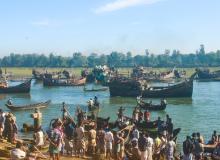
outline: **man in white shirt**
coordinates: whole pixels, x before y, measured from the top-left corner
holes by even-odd
[[[36,147],[40,147],[44,145],[44,134],[42,130],[41,129],[40,127],[37,131],[37,132],[34,133],[34,138]]]
[[[136,126],[134,126],[132,133],[133,138],[132,136],[133,140],[134,138],[139,139],[139,132]]]
[[[147,143],[147,147],[148,155],[147,160],[152,160],[153,152],[153,143],[154,145],[153,139],[148,135],[150,134],[146,133]]]
[[[105,134],[105,138],[106,150],[106,159],[109,158],[113,157],[112,156],[112,147],[114,140],[114,138],[112,133],[109,129]]]

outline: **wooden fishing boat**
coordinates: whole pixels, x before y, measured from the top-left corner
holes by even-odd
[[[0,93],[28,93],[30,92],[31,84],[31,80],[33,79],[29,79],[22,83],[14,86],[4,87],[0,87]]]
[[[109,84],[110,95],[113,96],[132,97],[136,97],[142,95],[143,98],[157,98],[176,97],[192,97],[193,89],[193,80],[196,74],[195,72],[190,78],[178,83],[172,85],[164,86],[148,86],[142,82],[141,81],[129,80],[124,81],[119,79],[111,81]]]
[[[147,88],[142,91],[142,97],[153,98],[158,98],[175,97],[192,97],[193,89],[193,79],[189,79],[179,83],[172,85],[157,87],[158,86],[152,87]]]
[[[86,81],[86,78],[76,79],[63,79],[55,78],[57,79],[49,78],[44,78],[43,81],[43,85],[46,86],[81,86],[85,85]]]
[[[220,79],[220,70],[215,71],[211,72],[209,69],[203,68],[204,69],[200,68],[198,68],[196,69],[197,75],[199,80],[208,80],[212,81],[210,80]]]
[[[18,106],[11,104],[12,105],[8,104],[5,104],[7,107],[8,108],[11,110],[15,111],[24,110],[29,110],[39,108],[37,109],[44,108],[48,107],[51,102],[51,100],[47,100],[49,101],[37,103],[35,104],[31,104],[22,106]]]
[[[84,90],[86,92],[93,92],[104,91],[108,90],[108,87],[96,88],[88,89],[84,87],[83,91]]]
[[[139,123],[137,123],[137,128],[141,130],[139,131],[145,131],[150,129],[157,130],[157,121],[145,122],[147,121],[143,121]]]
[[[44,77],[44,73],[38,71],[34,69],[32,71],[33,78],[39,81],[42,81]]]
[[[154,104],[146,102],[141,101],[143,102],[139,103],[138,102],[138,106],[143,109],[146,110],[156,111],[161,110],[165,110],[167,105],[166,103],[162,103],[161,101],[161,104]]]
[[[110,94],[110,96],[115,97],[115,96],[128,97],[136,97],[140,95],[141,95],[142,89],[142,85],[140,81],[132,80],[134,79],[130,79],[124,78],[126,79],[120,79],[122,78],[119,79],[115,78],[117,79],[113,79],[108,83]]]

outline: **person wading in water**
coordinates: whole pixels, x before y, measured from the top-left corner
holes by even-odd
[[[34,113],[32,114],[31,115],[31,116],[34,120],[34,130],[37,131],[39,127],[40,128],[41,127],[42,119],[42,114],[39,110],[39,109],[36,108]]]

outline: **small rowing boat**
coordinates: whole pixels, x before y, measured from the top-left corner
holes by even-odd
[[[18,106],[11,104],[5,103],[7,104],[5,104],[8,109],[9,107],[9,109],[14,111],[25,110],[29,110],[39,108],[37,109],[44,108],[48,107],[51,102],[51,100],[47,100],[49,101],[37,103],[35,104],[31,104],[22,106]]]
[[[140,101],[142,102],[138,103],[138,105],[141,109],[153,111],[165,110],[167,105],[166,101],[164,100],[162,100],[160,104],[153,104],[149,102]]]

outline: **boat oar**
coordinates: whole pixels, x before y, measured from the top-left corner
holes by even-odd
[[[74,120],[71,115],[70,113],[65,106],[65,103],[63,103],[63,111],[65,111],[68,115],[68,116],[74,123]]]
[[[39,152],[42,157],[41,158],[47,159],[48,157],[43,154],[35,145],[34,148],[36,151],[37,149],[38,154]]]

